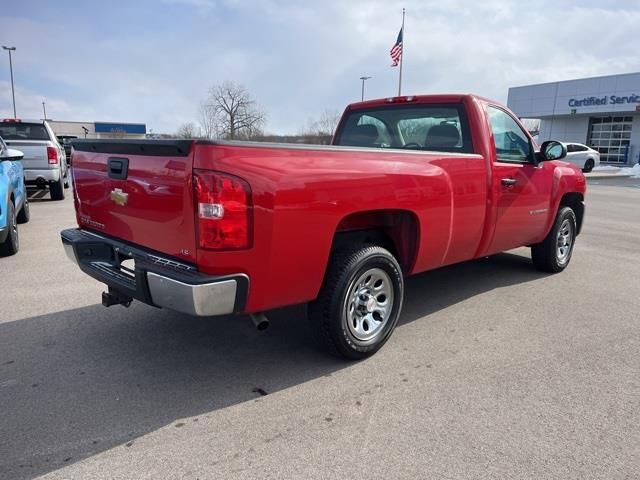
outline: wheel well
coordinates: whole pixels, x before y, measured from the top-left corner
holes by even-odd
[[[584,198],[581,193],[571,192],[572,193],[567,193],[561,198],[560,202],[560,206],[567,206],[571,208],[574,212],[576,216],[577,228],[577,234],[579,234],[581,230],[584,216]]]
[[[366,244],[376,244],[389,250],[397,259],[404,272],[410,271],[416,259],[419,233],[419,222],[415,214],[411,211],[390,209],[391,210],[376,210],[353,213],[344,218],[337,226],[332,245],[332,250],[347,244],[351,245],[355,243]]]

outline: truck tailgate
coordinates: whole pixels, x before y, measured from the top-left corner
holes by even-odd
[[[196,260],[196,237],[194,221],[192,171],[193,151],[190,141],[129,141],[107,140],[79,140],[73,142],[73,173],[78,224],[83,228],[93,230],[127,242],[191,262]]]
[[[24,170],[33,170],[55,168],[59,167],[56,165],[48,165],[47,147],[53,144],[48,141],[27,141],[7,140],[5,143],[11,148],[21,151],[24,155],[22,162]]]

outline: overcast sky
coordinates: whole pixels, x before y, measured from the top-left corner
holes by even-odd
[[[0,43],[18,47],[13,59],[18,117],[42,118],[42,100],[46,101],[48,117],[60,120],[142,122],[156,133],[173,133],[182,122],[197,121],[198,104],[206,95],[209,86],[227,79],[244,84],[268,115],[267,133],[297,133],[309,120],[327,109],[341,111],[347,103],[360,100],[360,75],[371,75],[365,90],[368,98],[392,96],[397,92],[397,68],[390,68],[389,51],[400,28],[402,6],[407,9],[403,93],[473,92],[505,102],[509,86],[599,75],[640,71],[640,0],[527,1],[517,0],[326,0],[313,2],[286,0],[180,0],[40,1],[23,0],[7,2],[0,11]],[[0,117],[12,116],[7,52],[0,51]]]

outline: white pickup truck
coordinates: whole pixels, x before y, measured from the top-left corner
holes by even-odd
[[[68,169],[64,149],[60,144],[51,128],[45,120],[38,120],[3,119],[0,123],[0,135],[9,147],[22,151],[24,155],[22,163],[24,169],[25,185],[30,186],[36,185],[41,188],[49,187],[52,200],[62,200],[65,196],[64,190],[69,187]]]

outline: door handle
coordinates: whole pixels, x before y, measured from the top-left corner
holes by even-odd
[[[502,185],[507,186],[512,186],[516,184],[517,182],[517,180],[513,178],[502,178],[501,181]]]
[[[107,170],[108,175],[110,178],[123,180],[127,179],[128,174],[129,158],[122,158],[112,157],[108,159]]]

